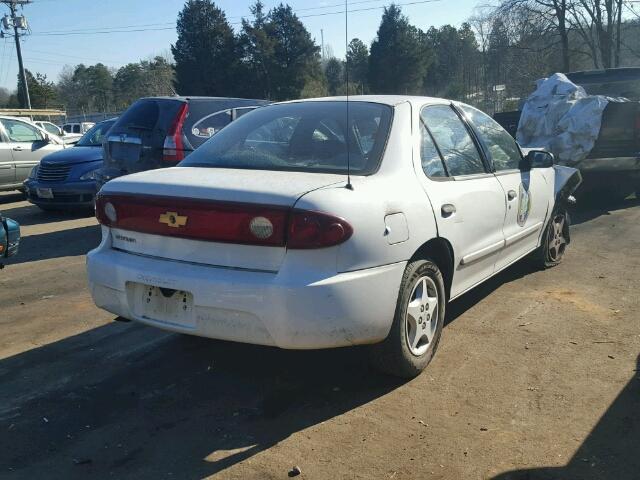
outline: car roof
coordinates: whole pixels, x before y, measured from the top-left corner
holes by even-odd
[[[17,120],[29,123],[33,123],[29,118],[25,117],[19,117],[4,115],[0,115],[1,120],[2,119]]]
[[[233,97],[220,97],[198,96],[156,96],[152,97],[144,97],[141,99],[166,100],[191,101],[195,100],[198,101],[241,101],[266,103],[270,103],[270,100],[258,99],[245,98]]]
[[[342,96],[324,97],[293,100],[279,103],[319,102],[324,101],[341,101],[358,102],[377,103],[394,106],[407,102],[415,104],[436,103],[449,104],[451,100],[440,98],[424,96],[404,95],[355,95],[350,97]]]

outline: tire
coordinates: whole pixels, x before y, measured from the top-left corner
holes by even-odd
[[[384,373],[403,378],[412,378],[420,374],[430,362],[436,352],[441,336],[444,323],[446,302],[444,283],[441,272],[435,263],[427,259],[412,261],[406,267],[401,283],[394,319],[388,336],[382,343],[371,346],[370,359],[374,367]]]
[[[534,259],[538,267],[543,269],[555,266],[562,262],[566,249],[566,247],[569,243],[569,218],[565,209],[558,211],[554,211],[548,224],[544,231],[542,244],[536,252]]]

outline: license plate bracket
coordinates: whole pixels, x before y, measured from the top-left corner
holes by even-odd
[[[179,290],[162,288],[155,286],[136,283],[131,283],[127,285],[130,302],[132,301],[134,313],[137,317],[144,319],[166,323],[184,327],[195,327],[193,311],[193,295],[189,292]]]
[[[37,189],[36,187],[36,193],[39,198],[48,199],[53,199],[54,197],[53,192],[51,188],[42,188],[38,187]]]

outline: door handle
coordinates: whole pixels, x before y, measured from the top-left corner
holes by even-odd
[[[443,218],[447,218],[454,214],[456,211],[456,207],[452,204],[443,204],[441,208],[441,214]]]
[[[517,195],[516,191],[514,190],[509,190],[507,194],[508,200],[511,201],[515,199]]]
[[[17,147],[13,147],[13,150],[16,151],[21,151],[24,149],[20,146],[15,146]]]

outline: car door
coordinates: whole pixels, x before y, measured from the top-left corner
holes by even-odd
[[[62,146],[51,143],[46,139],[44,133],[34,126],[26,122],[16,119],[0,119],[8,140],[8,144],[11,151],[15,168],[15,182],[18,183],[26,179],[34,166],[46,155],[62,148]]]
[[[451,243],[454,253],[454,272],[451,293],[452,299],[492,275],[498,254],[504,244],[503,226],[506,207],[502,187],[494,175],[489,171],[480,150],[467,126],[450,104],[425,105],[419,113],[419,155],[413,156],[418,160],[414,166],[433,207],[439,235]]]
[[[0,188],[16,183],[15,176],[15,168],[11,148],[0,124]]]
[[[489,116],[474,108],[463,104],[455,104],[471,124],[479,139],[482,147],[490,161],[496,177],[500,183],[504,192],[507,206],[503,230],[505,238],[505,249],[496,261],[496,270],[500,270],[535,249],[538,245],[553,195],[553,175],[551,169],[523,169],[521,150],[511,135]]]

